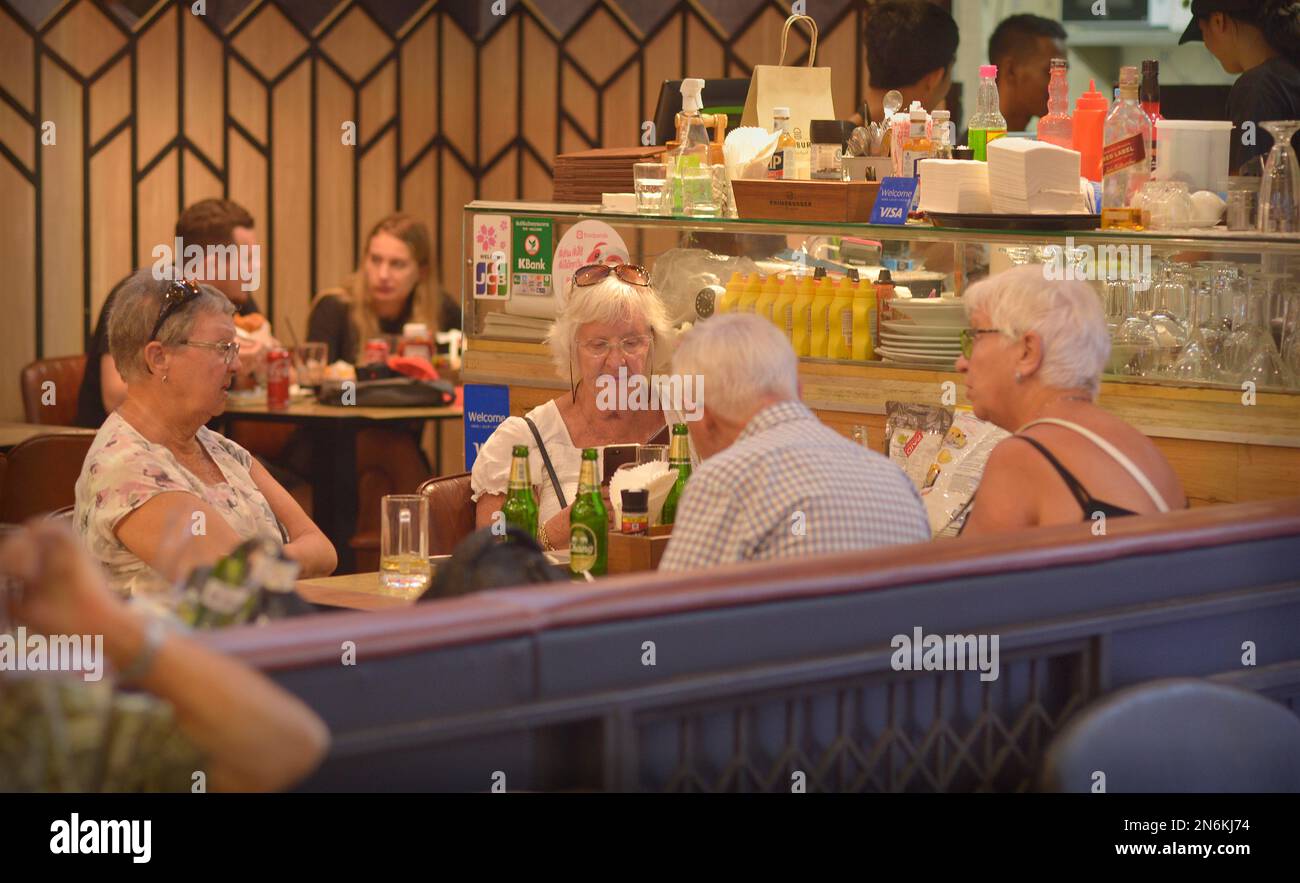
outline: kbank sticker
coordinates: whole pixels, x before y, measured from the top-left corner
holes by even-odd
[[[553,224],[549,218],[513,217],[511,282],[512,290],[516,295],[547,296],[552,294],[553,248]]]

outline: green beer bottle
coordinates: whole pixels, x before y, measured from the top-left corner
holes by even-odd
[[[687,425],[683,423],[673,424],[669,454],[670,468],[677,468],[678,475],[663,504],[661,520],[663,524],[673,524],[681,494],[691,474],[691,463]]]
[[[508,495],[502,509],[506,524],[516,526],[536,538],[538,529],[538,506],[532,490],[529,465],[528,447],[524,445],[515,445],[512,451],[512,462],[508,486]]]
[[[585,448],[583,452],[577,497],[570,511],[570,571],[575,575],[587,572],[594,576],[605,575],[607,567],[608,539],[608,514],[600,493],[596,467],[598,454],[596,448]]]

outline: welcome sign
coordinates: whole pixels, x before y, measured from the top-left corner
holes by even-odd
[[[886,177],[881,182],[869,222],[874,224],[905,225],[917,190],[918,179],[909,177]]]
[[[463,398],[465,470],[472,470],[479,450],[499,424],[509,417],[509,388],[503,385],[465,384]]]

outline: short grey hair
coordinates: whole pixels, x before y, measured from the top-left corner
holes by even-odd
[[[773,323],[755,314],[730,313],[703,320],[682,336],[672,361],[674,374],[699,375],[704,378],[703,405],[710,411],[728,420],[737,421],[746,419],[752,414],[759,399],[765,396],[774,396],[782,400],[798,399],[798,359],[788,339]]]
[[[963,299],[968,317],[976,311],[987,313],[992,326],[1009,339],[1016,340],[1031,330],[1041,337],[1043,351],[1040,378],[1047,386],[1064,389],[1087,388],[1095,395],[1099,389],[1100,377],[1110,353],[1110,339],[1098,293],[1088,282],[1048,279],[1042,265],[1026,265],[1013,268],[975,283],[966,292]]]
[[[611,274],[603,280],[591,286],[573,286],[563,309],[557,317],[547,338],[557,372],[562,379],[572,382],[573,347],[578,328],[591,322],[646,321],[651,331],[655,364],[646,367],[652,372],[669,363],[675,338],[667,311],[658,293],[650,286],[630,285]]]
[[[151,269],[142,269],[135,272],[117,292],[112,302],[108,328],[109,349],[119,373],[127,381],[148,373],[143,354],[161,310],[164,295],[173,280],[167,278],[156,279]],[[234,305],[216,289],[206,285],[200,285],[201,295],[186,304],[170,316],[159,331],[158,341],[167,346],[175,346],[188,339],[197,318],[205,312],[231,316],[235,311]]]

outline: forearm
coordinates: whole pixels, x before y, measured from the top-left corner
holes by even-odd
[[[169,633],[164,639],[152,664],[136,685],[172,705],[178,726],[206,758],[206,774],[213,790],[272,790],[286,787],[313,769],[328,744],[328,730],[316,715],[298,699],[239,662],[216,653],[179,634]],[[101,615],[97,628],[105,637],[105,652],[117,670],[128,668],[144,649],[146,622],[132,611],[118,604]]]
[[[337,553],[331,542],[317,529],[312,529],[284,546],[284,554],[289,558],[299,563],[301,570],[300,574],[303,579],[333,574],[338,562]]]
[[[541,531],[544,531],[549,539],[549,547],[555,549],[563,549],[569,547],[569,509],[565,508],[550,518],[541,526]],[[539,537],[544,547],[547,545],[547,541]]]

